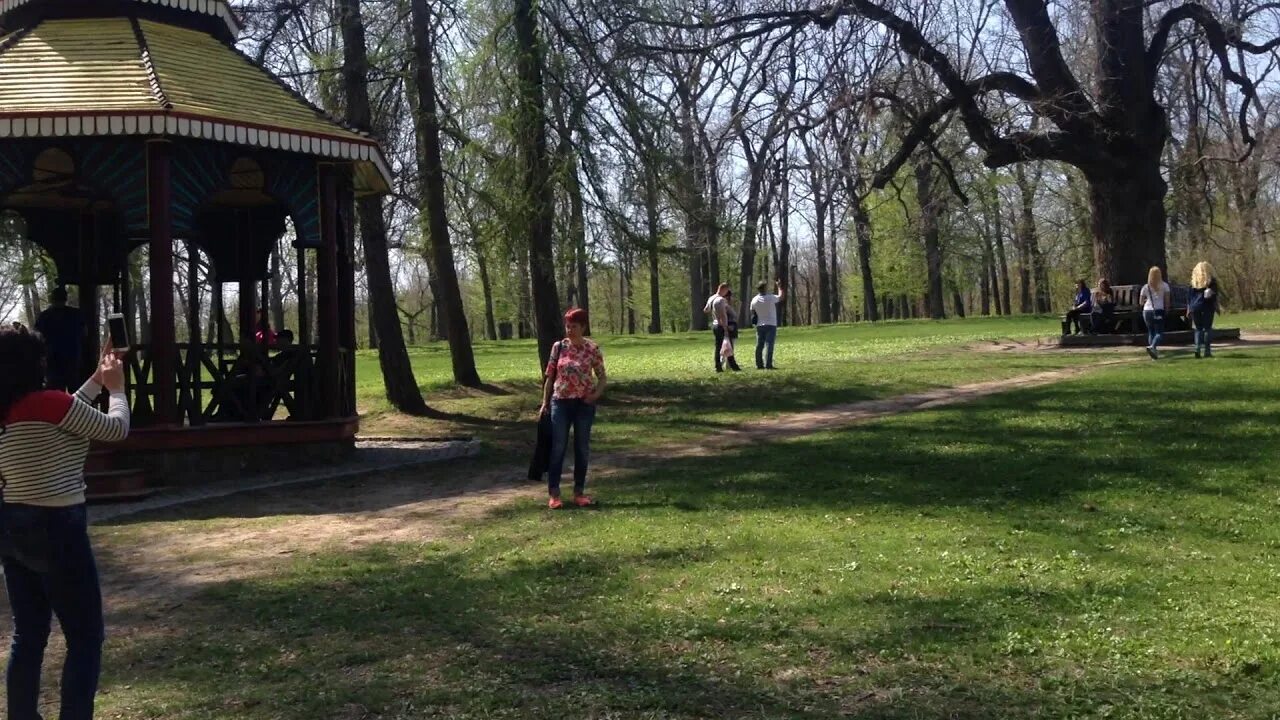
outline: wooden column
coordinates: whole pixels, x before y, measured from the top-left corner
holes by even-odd
[[[340,417],[356,417],[355,351],[357,347],[355,313],[355,218],[354,197],[351,180],[350,166],[342,169],[336,180],[338,219],[337,275],[339,304],[340,346],[347,351],[341,358],[344,368]]]
[[[256,285],[254,281],[243,277],[238,283],[239,339],[241,345],[247,347],[252,346],[255,340],[256,326],[256,310],[257,306],[256,293]]]
[[[188,306],[188,352],[185,359],[185,373],[187,380],[191,406],[185,413],[191,425],[203,424],[202,410],[204,406],[200,380],[202,371],[203,345],[200,300],[201,289],[199,283],[199,248],[188,239],[186,246],[188,255],[187,278],[189,297]]]
[[[321,245],[319,249],[317,267],[317,296],[319,353],[318,358],[318,395],[314,407],[322,418],[341,417],[341,405],[344,393],[341,382],[340,359],[341,325],[338,274],[338,241],[339,227],[337,170],[332,164],[320,164],[319,169],[321,204]]]
[[[176,361],[173,275],[174,271],[171,206],[172,202],[171,164],[172,148],[167,141],[152,140],[147,143],[148,176],[149,242],[151,321],[150,344],[148,349],[155,392],[155,414],[158,424],[174,424],[178,422],[176,399]]]
[[[79,232],[78,267],[77,279],[78,305],[84,323],[82,347],[79,376],[71,379],[77,387],[79,382],[93,374],[97,365],[103,328],[99,320],[99,312],[97,300],[97,285],[93,276],[94,252],[97,228],[92,213],[87,213],[81,216]]]
[[[297,299],[298,317],[296,342],[297,346],[297,368],[295,376],[295,402],[300,420],[310,420],[313,416],[314,387],[312,381],[310,318],[307,267],[307,255],[304,247],[297,247]]]

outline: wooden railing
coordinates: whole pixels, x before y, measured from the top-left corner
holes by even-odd
[[[314,345],[293,345],[276,347],[180,343],[176,345],[176,405],[182,424],[192,426],[229,422],[241,423],[280,420],[316,420],[326,417],[329,394],[336,395],[339,414],[354,415],[354,407],[350,407],[354,388],[354,355],[347,349],[340,350],[337,387],[325,387],[318,369],[319,347]],[[126,363],[127,391],[136,425],[144,426],[154,422],[157,386],[147,345],[133,347]]]

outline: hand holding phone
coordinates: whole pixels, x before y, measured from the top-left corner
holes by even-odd
[[[127,327],[124,316],[118,313],[113,313],[108,316],[108,328],[111,348],[115,353],[122,354],[127,353],[130,349]]]
[[[124,367],[119,355],[113,352],[105,355],[100,364],[98,371],[100,384],[111,393],[119,393],[125,391],[125,380]]]

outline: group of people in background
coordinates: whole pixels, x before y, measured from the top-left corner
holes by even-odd
[[[729,284],[723,283],[718,286],[716,293],[709,297],[703,311],[710,316],[715,344],[714,353],[716,373],[723,372],[725,364],[732,371],[740,371],[741,367],[737,364],[735,348],[738,335],[738,313],[732,302],[733,293]],[[749,305],[756,332],[755,363],[757,369],[775,370],[774,359],[778,322],[778,307],[785,299],[785,287],[779,280],[775,285],[775,293],[768,292],[768,282],[762,282],[757,285],[757,293]]]
[[[1186,310],[1186,318],[1193,331],[1196,358],[1212,357],[1211,341],[1213,324],[1220,307],[1218,285],[1211,263],[1202,260],[1192,271]],[[1097,334],[1107,332],[1113,327],[1117,300],[1110,282],[1104,278],[1099,281],[1097,288],[1091,289],[1083,279],[1077,281],[1075,298],[1064,322],[1064,334],[1074,328],[1074,333]],[[1174,308],[1172,287],[1165,281],[1160,267],[1153,267],[1149,270],[1147,283],[1142,286],[1139,295],[1143,320],[1147,333],[1146,353],[1154,360],[1159,359],[1159,350],[1167,323],[1167,313]],[[1089,321],[1086,331],[1085,318]]]

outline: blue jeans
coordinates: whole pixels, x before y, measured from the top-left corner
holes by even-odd
[[[39,720],[37,707],[42,663],[53,614],[57,615],[67,646],[61,686],[61,720],[88,720],[92,718],[101,665],[104,626],[99,578],[87,530],[86,507],[82,504],[58,509],[5,503],[0,509],[0,522],[15,547],[2,558],[9,601],[13,611],[14,629],[6,676],[8,720]]]
[[[1144,310],[1143,317],[1147,328],[1148,336],[1148,347],[1157,348],[1163,336],[1165,313],[1163,310]]]
[[[1205,355],[1211,355],[1211,342],[1212,328],[1215,315],[1214,309],[1202,307],[1192,311],[1192,317],[1194,324],[1194,333],[1195,347],[1197,352],[1203,351]]]
[[[551,408],[552,440],[550,463],[548,473],[548,489],[551,496],[559,496],[561,478],[567,449],[569,432],[572,426],[574,435],[574,495],[580,495],[585,492],[590,446],[590,436],[596,412],[596,406],[581,399],[553,399]]]
[[[757,339],[755,358],[757,368],[773,367],[773,358],[777,332],[777,327],[772,325],[758,325],[756,329]]]

